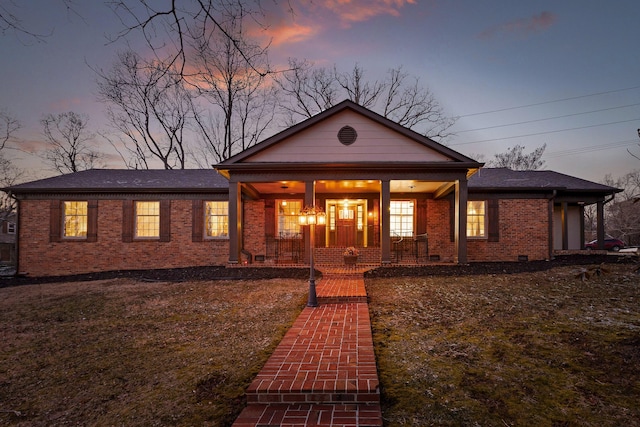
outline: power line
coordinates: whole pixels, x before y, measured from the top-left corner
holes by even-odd
[[[596,96],[613,93],[621,92],[640,88],[639,86],[632,87],[621,89],[607,91],[584,95],[553,100],[519,106],[505,108],[487,111],[468,114],[457,116],[459,118],[488,114],[518,109],[526,108],[534,106],[544,105],[559,102],[584,98]]]
[[[465,130],[458,131],[455,133],[462,133],[492,129],[511,126],[534,123],[539,122],[557,119],[570,117],[593,113],[613,110],[618,109],[627,108],[640,105],[640,103],[636,103],[627,105],[607,108],[603,109],[589,111],[585,112],[568,114],[564,115],[532,120],[525,121],[512,123],[508,124],[491,126],[480,128]]]
[[[561,151],[550,152],[543,155],[544,158],[553,158],[562,157],[570,155],[575,155],[616,148],[620,148],[637,144],[637,140],[631,139],[632,140],[627,140],[592,146],[575,148],[576,149],[559,150]]]
[[[570,128],[527,134],[498,138],[489,139],[481,140],[459,143],[453,143],[449,145],[453,146],[474,144],[477,143],[490,142],[517,138],[534,136],[577,130],[597,127],[630,122],[636,121],[640,120],[640,118],[633,119],[614,122],[592,125]]]

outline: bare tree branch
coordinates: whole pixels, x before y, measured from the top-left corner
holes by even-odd
[[[130,166],[149,168],[149,159],[154,158],[161,161],[164,169],[185,168],[187,155],[185,136],[184,132],[188,125],[192,112],[192,103],[179,71],[168,67],[163,63],[145,61],[137,54],[131,51],[119,53],[116,63],[109,72],[99,71],[98,89],[101,100],[108,103],[107,115],[113,127],[125,136],[123,143],[134,160],[126,163]]]
[[[544,144],[528,154],[523,154],[524,147],[519,145],[509,148],[506,152],[496,154],[493,159],[486,164],[491,167],[502,168],[508,168],[514,170],[537,170],[542,168],[545,163],[541,158],[546,148],[546,144]]]
[[[96,135],[88,131],[88,117],[72,112],[67,112],[56,115],[50,114],[41,120],[45,136],[50,148],[44,151],[42,158],[59,173],[69,173],[103,166],[103,154],[93,149],[91,142]]]

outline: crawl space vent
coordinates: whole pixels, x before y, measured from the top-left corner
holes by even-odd
[[[347,146],[353,144],[357,138],[357,133],[355,129],[350,126],[344,126],[339,130],[338,134],[338,138],[341,143]]]

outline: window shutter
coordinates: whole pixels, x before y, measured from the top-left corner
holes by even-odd
[[[61,211],[63,202],[59,200],[51,200],[50,205],[50,242],[61,242],[62,224],[62,217]]]
[[[276,219],[275,204],[275,199],[265,199],[265,232],[266,236],[273,237],[275,236],[275,223]]]
[[[192,205],[192,242],[199,242],[203,241],[204,233],[204,200],[193,200]]]
[[[417,200],[416,207],[417,205],[416,214],[416,228],[415,235],[419,235],[423,234],[427,232],[427,200]]]
[[[160,241],[165,242],[169,242],[171,237],[171,200],[160,200],[160,207]]]
[[[97,233],[98,211],[98,200],[88,200],[87,223],[87,242],[97,242]]]
[[[488,242],[499,242],[499,199],[492,199],[487,201],[487,210],[488,215],[487,219],[488,225]]]
[[[134,200],[124,200],[122,205],[123,209],[122,226],[122,242],[133,242],[134,220]]]

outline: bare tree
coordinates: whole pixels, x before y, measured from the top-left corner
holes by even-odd
[[[46,34],[38,30],[29,29],[25,22],[25,17],[20,15],[20,3],[13,0],[0,0],[0,33],[4,34],[13,33],[18,36],[25,36],[27,39],[42,42],[51,34]],[[74,0],[61,0],[62,4],[66,8],[68,12],[75,12],[74,5]]]
[[[185,70],[189,70],[192,59],[189,54],[190,47],[200,39],[205,39],[213,32],[219,33],[228,40],[250,68],[261,75],[267,75],[270,71],[253,62],[251,53],[245,51],[241,39],[236,38],[236,35],[228,31],[225,25],[225,20],[229,10],[241,7],[258,22],[263,13],[259,0],[248,2],[241,0],[173,0],[160,4],[146,0],[112,0],[108,2],[122,23],[123,29],[114,39],[125,38],[132,33],[140,32],[149,47],[156,54],[156,59],[182,76],[186,76]]]
[[[12,161],[7,158],[5,154],[7,149],[7,144],[14,139],[21,126],[20,122],[16,118],[6,111],[0,109],[0,187],[4,188],[18,183],[26,173]],[[8,194],[3,192],[0,198],[0,218],[4,219],[16,209],[16,201]]]
[[[117,60],[109,72],[99,71],[98,90],[100,99],[108,104],[107,114],[112,126],[123,135],[120,141],[126,154],[118,150],[128,167],[148,169],[153,159],[159,160],[165,169],[184,169],[188,153],[185,135],[192,112],[192,104],[191,97],[179,72],[163,63],[152,61],[146,61],[132,50],[118,54]],[[111,143],[118,149],[117,144]]]
[[[289,59],[289,72],[283,73],[276,79],[283,95],[283,99],[280,107],[284,114],[287,126],[291,126],[297,123],[331,107],[345,98],[340,98],[340,89],[337,81],[334,77],[334,71],[321,67],[315,69],[311,63],[294,59]]]
[[[265,75],[255,70],[257,66],[268,70],[267,48],[251,42],[244,32],[244,22],[248,16],[242,5],[235,5],[226,9],[224,23],[220,25],[224,32],[212,31],[195,40],[195,54],[197,70],[193,77],[186,79],[197,88],[202,100],[207,102],[208,116],[199,111],[196,115],[196,123],[206,145],[206,152],[213,154],[216,161],[220,161],[232,156],[236,152],[246,149],[257,142],[272,122],[274,117],[276,96],[273,92],[274,88],[267,83]]]
[[[546,148],[546,144],[543,145],[528,154],[523,153],[525,146],[516,145],[506,150],[507,152],[495,154],[494,158],[488,162],[488,166],[499,168],[497,167],[508,168],[514,170],[537,170],[542,168],[545,163],[542,159],[542,156]]]
[[[640,160],[640,154],[634,154],[631,150],[627,149],[627,151],[630,155],[639,160]],[[639,138],[640,136],[640,129],[637,129],[637,132]],[[640,146],[640,144],[637,145]]]
[[[0,110],[0,151],[4,149],[8,141],[13,138],[16,132],[21,128],[21,124],[17,119],[7,112],[3,110]]]
[[[50,147],[43,152],[42,157],[53,169],[62,174],[77,172],[83,170],[104,166],[102,160],[103,154],[94,149],[92,142],[96,135],[88,130],[88,118],[75,112],[67,112],[55,115],[51,114],[46,115],[41,121],[45,138]]]
[[[640,245],[640,202],[637,201],[640,196],[640,170],[635,170],[617,179],[613,179],[610,174],[606,176],[603,183],[613,187],[622,189],[623,191],[617,194],[613,202],[607,205],[605,215],[606,219],[607,229],[611,235],[621,239],[630,245]]]
[[[455,120],[446,116],[442,107],[429,90],[421,85],[419,78],[412,78],[401,67],[390,69],[383,80],[368,80],[362,67],[356,64],[350,72],[342,73],[334,65],[333,69],[316,68],[310,63],[293,59],[289,62],[291,71],[283,73],[277,80],[285,97],[282,105],[282,109],[288,120],[289,125],[312,116],[335,105],[344,99],[348,99],[358,104],[375,111],[387,118],[432,138],[445,138],[451,134],[447,131],[454,124]]]

